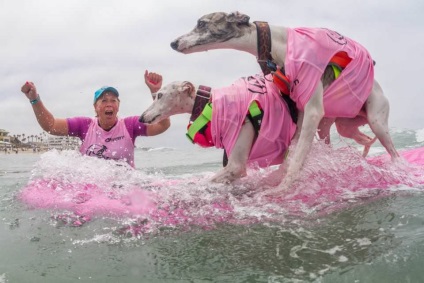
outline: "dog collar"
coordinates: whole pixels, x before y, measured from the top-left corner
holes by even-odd
[[[200,85],[196,93],[195,101],[193,106],[192,113],[190,118],[190,122],[192,122],[196,120],[199,115],[200,115],[208,102],[210,101],[211,97],[211,87]]]
[[[258,54],[257,61],[259,64],[264,75],[271,73],[270,68],[269,70],[268,62],[272,62],[273,60],[271,53],[271,34],[269,26],[267,22],[255,21],[254,24],[256,25],[257,33],[257,50]]]

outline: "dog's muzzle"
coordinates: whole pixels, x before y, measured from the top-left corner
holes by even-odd
[[[178,51],[178,48],[179,44],[178,40],[173,40],[175,41],[171,42],[170,47],[171,45],[171,48],[177,51]]]

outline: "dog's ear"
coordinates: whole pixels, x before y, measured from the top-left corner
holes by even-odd
[[[184,81],[181,86],[181,87],[180,91],[188,95],[189,96],[193,96],[194,92],[195,92],[195,88],[193,84],[191,82],[185,81]]]
[[[250,17],[247,15],[241,13],[237,11],[230,13],[227,17],[227,21],[230,22],[234,22],[238,24],[244,24],[249,25],[249,23]]]

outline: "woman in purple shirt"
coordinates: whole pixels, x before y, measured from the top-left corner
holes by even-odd
[[[96,117],[55,118],[45,107],[38,94],[34,83],[28,81],[22,86],[21,90],[29,99],[38,122],[45,131],[53,135],[70,136],[78,137],[82,140],[82,144],[80,148],[80,153],[90,156],[94,156],[106,159],[122,160],[134,167],[134,144],[136,136],[152,136],[160,134],[167,130],[171,124],[169,119],[164,120],[156,124],[145,124],[138,121],[138,116],[132,116],[119,119],[118,114],[120,102],[119,97],[119,93],[114,87],[103,87],[95,92],[93,105],[96,113]],[[146,84],[152,93],[156,92],[161,88],[162,82],[162,76],[156,73],[150,73],[146,70],[144,76]]]

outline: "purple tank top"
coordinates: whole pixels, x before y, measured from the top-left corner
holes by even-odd
[[[80,152],[85,155],[101,157],[101,158],[119,160],[124,160],[132,166],[134,167],[134,144],[136,136],[146,136],[146,125],[139,122],[137,116],[133,116],[122,119],[118,119],[118,123],[109,131],[105,131],[98,126],[97,118],[81,117],[67,118],[69,136],[79,137],[82,141]]]

